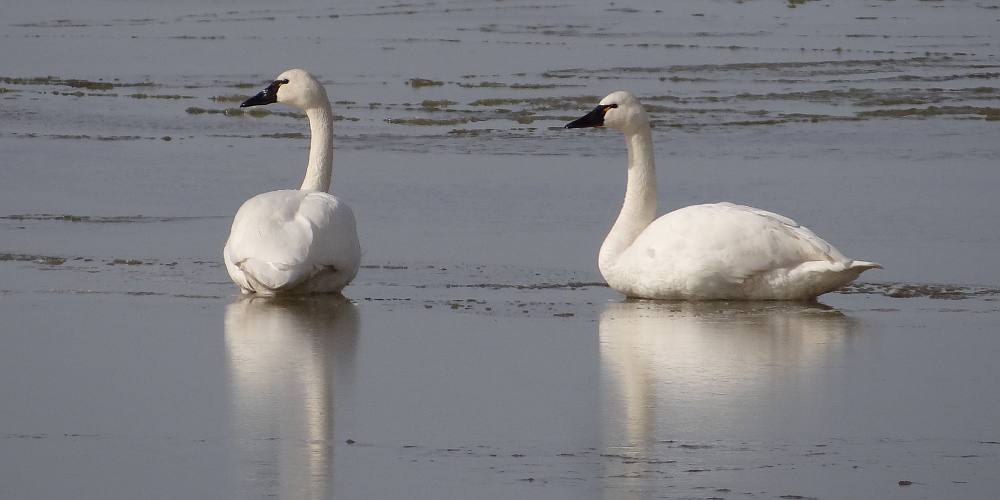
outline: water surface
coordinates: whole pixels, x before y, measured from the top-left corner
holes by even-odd
[[[0,342],[0,496],[7,498],[991,498],[1000,487],[996,392],[1000,282],[997,187],[1000,11],[984,2],[585,2],[274,3],[245,1],[147,3],[89,0],[8,5],[0,29],[5,48],[0,78]],[[567,131],[560,127],[618,88],[639,94],[654,119],[661,212],[695,203],[727,200],[773,210],[805,223],[848,255],[886,266],[815,305],[629,302],[603,285],[595,267],[597,249],[621,202],[626,150],[614,131]],[[237,296],[220,256],[233,212],[253,193],[299,185],[308,147],[304,117],[282,106],[242,112],[236,106],[284,68],[304,66],[324,80],[337,113],[334,191],[355,209],[364,251],[363,268],[342,299],[249,300]]]

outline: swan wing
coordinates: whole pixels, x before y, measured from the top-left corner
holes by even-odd
[[[752,207],[727,203],[716,204],[731,210],[751,213],[763,219],[761,225],[771,228],[788,238],[793,239],[813,250],[813,252],[807,252],[811,260],[823,260],[836,263],[847,263],[851,261],[847,257],[829,243],[818,236],[808,228],[787,217],[768,211]]]
[[[225,257],[231,276],[245,288],[260,291],[274,291],[292,288],[322,272],[348,273],[347,281],[355,275],[360,259],[360,250],[353,213],[347,205],[328,193],[294,190],[282,190],[262,194],[249,199],[237,212],[225,250]]]
[[[846,264],[850,262],[841,252],[807,228],[784,216],[756,208],[728,203],[689,206],[669,213],[655,220],[635,241],[628,251],[634,262],[645,257],[645,264],[652,269],[666,266],[690,283],[708,283],[717,282],[740,283],[754,275],[778,269],[791,269],[805,262],[818,261]]]

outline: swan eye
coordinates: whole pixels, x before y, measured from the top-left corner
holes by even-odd
[[[276,80],[272,82],[272,84],[268,86],[267,91],[271,92],[276,93],[280,86],[289,83],[289,79],[283,79],[281,80]]]
[[[606,114],[610,109],[614,109],[618,107],[618,105],[613,103],[614,104],[603,105],[602,108],[604,114]]]

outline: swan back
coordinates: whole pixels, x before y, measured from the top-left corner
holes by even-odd
[[[267,294],[287,292],[338,292],[356,275],[360,261],[360,249],[353,212],[348,206],[333,196],[326,193],[297,190],[279,190],[258,195],[245,202],[236,214],[224,252],[225,261],[230,275],[244,290]]]

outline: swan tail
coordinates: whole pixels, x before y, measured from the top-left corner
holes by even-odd
[[[858,269],[862,271],[870,269],[883,269],[883,265],[873,262],[853,260],[848,266],[849,269]]]
[[[243,272],[245,280],[252,290],[259,293],[274,293],[295,288],[305,277],[288,269],[284,269],[279,265],[254,259],[247,259],[235,265]]]
[[[233,278],[243,288],[245,293],[256,293],[266,295],[323,293],[340,292],[353,277],[355,273],[348,273],[332,265],[314,266],[310,272],[303,272],[301,268],[294,270],[283,269],[271,263],[248,259],[235,265],[241,272],[239,279]]]
[[[749,285],[753,298],[765,298],[783,300],[811,300],[825,293],[834,291],[854,281],[863,272],[870,269],[877,269],[883,267],[877,263],[862,261],[836,262],[822,261],[809,261],[790,269],[776,270],[751,279]]]

